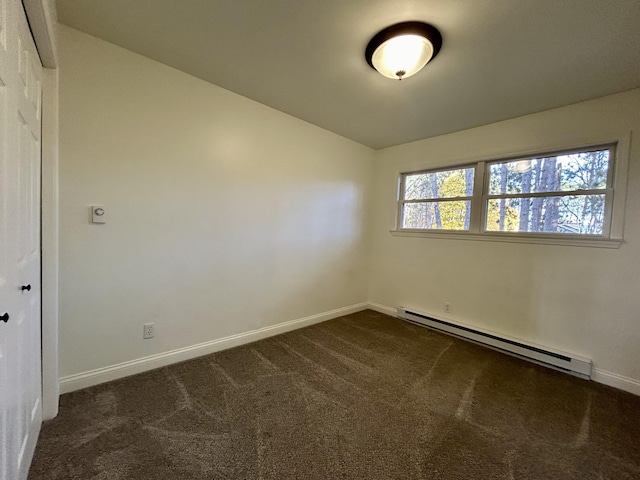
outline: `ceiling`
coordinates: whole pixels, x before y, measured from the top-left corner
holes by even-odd
[[[158,61],[376,149],[473,127],[635,88],[640,86],[640,0],[224,0],[57,0],[60,22]],[[363,54],[370,37],[386,26],[406,20],[421,20],[435,25],[443,35],[443,46],[438,56],[416,75],[401,81],[386,79],[368,66]]]

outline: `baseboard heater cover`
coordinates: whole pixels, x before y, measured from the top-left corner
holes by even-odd
[[[399,318],[471,341],[538,364],[566,372],[585,379],[591,379],[592,361],[584,357],[557,351],[536,345],[529,344],[521,340],[500,336],[496,334],[442,320],[419,312],[401,307],[397,307],[397,313]]]

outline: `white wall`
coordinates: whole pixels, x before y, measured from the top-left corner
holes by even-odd
[[[366,239],[363,224],[373,151],[349,140],[148,59],[66,27],[60,27],[60,375],[65,377],[336,309],[366,302]],[[104,204],[109,218],[105,226],[89,224],[88,205]],[[142,340],[142,324],[156,322],[156,339]]]
[[[640,143],[640,89],[621,94],[387,149],[377,152],[372,207],[372,247],[370,301],[389,307],[405,306],[584,356],[593,358],[597,380],[640,393]],[[389,232],[395,225],[398,172],[508,156],[515,153],[592,144],[628,135],[631,130],[637,133],[631,147],[624,243],[618,250],[594,248],[419,238],[393,237]],[[443,312],[444,302],[452,303],[452,311],[448,315]]]
[[[611,140],[640,130],[640,90],[374,152],[363,146],[145,58],[63,26],[60,33],[60,367],[64,391],[153,366],[158,362],[100,376],[91,372],[167,352],[304,317],[362,308],[367,299],[383,310],[402,305],[594,359],[597,380],[640,393],[640,362],[637,345],[640,337],[640,146],[632,141],[624,244],[617,250],[595,248],[392,237],[398,172]],[[88,205],[105,204],[109,223],[101,226],[88,223]],[[156,339],[142,340],[142,323],[156,322]],[[442,311],[444,301],[453,305],[449,316]]]

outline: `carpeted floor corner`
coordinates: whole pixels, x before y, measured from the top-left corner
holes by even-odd
[[[235,479],[515,479],[640,479],[640,397],[540,367],[373,311],[364,311],[241,347],[62,396],[59,417],[44,424],[29,479],[130,480]]]

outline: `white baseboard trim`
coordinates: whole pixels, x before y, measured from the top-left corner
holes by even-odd
[[[63,377],[59,381],[61,394],[66,393],[144,372],[169,365],[245,344],[332,319],[371,308],[369,302],[364,302],[325,312],[230,336],[133,360],[102,368]]]
[[[640,380],[635,379],[597,368],[593,368],[592,373],[592,380],[596,382],[600,383],[622,390],[632,393],[636,395],[640,395]]]
[[[368,308],[377,312],[389,315],[395,317],[397,317],[397,308],[388,307],[388,306],[372,302],[368,302]]]
[[[250,331],[142,358],[61,378],[59,382],[61,394],[67,393],[132,375],[213,353],[259,340],[367,309],[392,316],[397,318],[397,309],[373,302],[363,302],[357,304]],[[594,367],[592,371],[592,380],[640,396],[640,380],[628,377]]]

